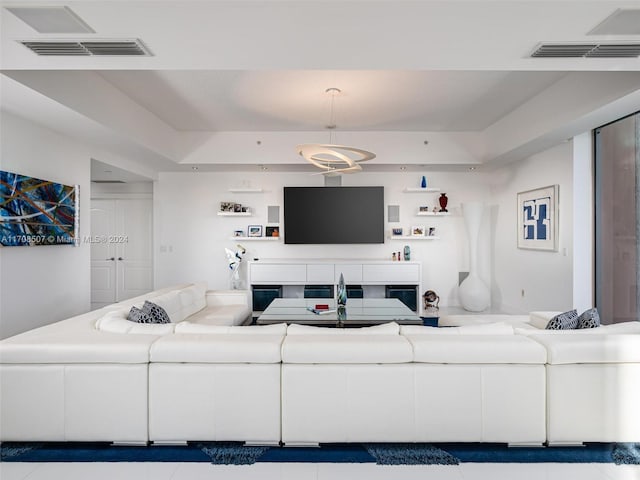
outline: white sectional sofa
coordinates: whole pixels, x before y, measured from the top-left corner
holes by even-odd
[[[640,321],[572,332],[554,332],[537,329],[552,313],[541,313],[517,317],[465,317],[463,327],[439,328],[390,324],[358,329],[334,329],[294,325],[240,326],[251,312],[248,292],[206,292],[202,284],[168,288],[0,341],[0,441],[107,441],[130,443],[232,440],[266,444],[313,444],[323,442],[503,442],[511,444],[558,444],[591,441],[640,441],[640,381]],[[166,308],[173,322],[169,324],[134,324],[123,317],[132,305],[141,306],[147,298]]]

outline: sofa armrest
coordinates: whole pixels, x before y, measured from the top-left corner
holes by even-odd
[[[250,305],[250,295],[248,290],[210,290],[206,292],[206,301],[208,307],[224,306],[229,305],[243,305],[249,307]]]

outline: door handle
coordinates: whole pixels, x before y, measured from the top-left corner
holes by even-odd
[[[115,257],[111,257],[104,260],[110,261],[114,261],[115,259]]]
[[[122,257],[118,257],[119,262],[120,261],[123,261],[125,259]]]

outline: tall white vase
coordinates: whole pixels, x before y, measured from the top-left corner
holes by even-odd
[[[490,303],[490,291],[484,281],[479,277],[477,272],[478,268],[478,239],[484,208],[484,204],[477,202],[462,203],[462,209],[469,241],[469,274],[459,287],[459,297],[462,305],[465,310],[476,312],[482,311],[489,307]]]

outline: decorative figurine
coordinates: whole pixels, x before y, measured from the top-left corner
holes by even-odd
[[[397,253],[397,260],[400,261],[402,260],[401,253],[399,250]]]
[[[337,302],[338,306],[345,306],[347,302],[347,294],[346,287],[344,281],[343,275],[341,272],[339,279],[339,281],[337,291]]]
[[[405,247],[404,245],[404,260],[406,261],[410,261],[410,248],[407,244]]]
[[[396,252],[393,252],[392,259],[394,261],[396,261]]]
[[[439,303],[440,297],[432,290],[428,290],[423,294],[424,307],[425,311],[432,310],[439,310]]]
[[[421,188],[425,188],[427,187],[427,183],[426,178],[425,176],[422,176],[421,184]]]
[[[441,207],[440,212],[448,212],[448,210],[446,208],[448,203],[448,199],[445,192],[440,195],[439,201],[440,207]]]

